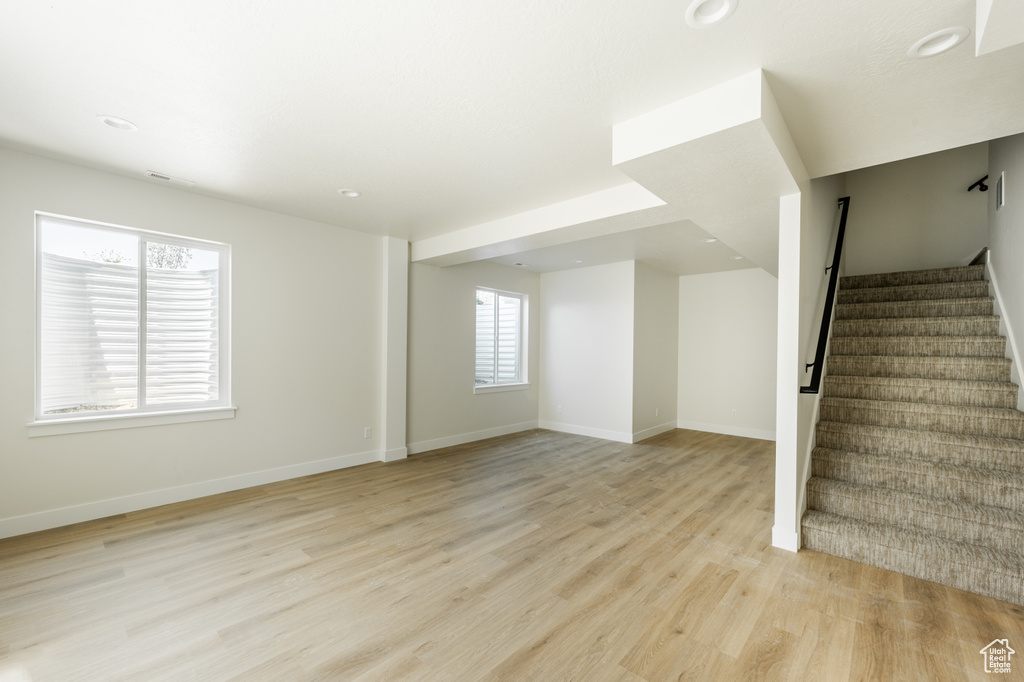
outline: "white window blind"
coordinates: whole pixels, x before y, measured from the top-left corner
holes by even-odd
[[[39,329],[37,419],[67,418],[108,413],[152,412],[227,405],[227,378],[224,365],[227,352],[227,246],[177,237],[40,215],[37,221]]]
[[[523,352],[522,348],[523,312],[523,295],[478,288],[476,292],[476,360],[475,383],[479,386],[522,382]]]

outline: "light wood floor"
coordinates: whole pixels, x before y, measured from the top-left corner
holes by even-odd
[[[995,638],[1007,638],[1020,654],[1008,679],[1024,679],[1024,608],[809,551],[794,554],[771,547],[773,443],[680,430],[632,446],[540,430],[444,450],[389,464],[374,464],[0,541],[0,681],[94,680],[622,680],[986,680],[980,649]]]

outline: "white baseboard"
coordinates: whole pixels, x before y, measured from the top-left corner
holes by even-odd
[[[800,537],[799,533],[788,529],[781,528],[776,524],[772,529],[772,546],[793,552],[797,552],[800,548]]]
[[[695,430],[721,434],[775,441],[776,439],[776,434],[774,430],[767,430],[753,429],[742,427],[685,420],[679,420],[677,423],[677,428]]]
[[[632,444],[633,442],[633,434],[629,432],[620,432],[577,425],[557,422],[541,421],[538,427],[560,432],[591,437]]]
[[[453,446],[534,429],[538,428],[538,422],[532,421],[508,425],[467,433],[408,444],[407,449],[409,456],[441,448]]]
[[[675,422],[669,422],[633,433],[632,442],[637,443],[641,441],[661,434],[670,431],[674,430],[678,427]]]
[[[1024,369],[1021,364],[1021,358],[1013,331],[1006,313],[997,276],[990,259],[991,251],[986,254],[986,270],[992,290],[996,308],[995,313],[1000,319],[1000,334],[1005,336],[1007,340],[1007,350],[1011,360],[1011,380],[1018,385],[1018,398],[1017,409],[1024,412],[1024,384],[1021,380],[1021,373]]]
[[[10,537],[164,505],[325,472],[380,461],[380,451],[370,451],[271,469],[103,500],[24,515],[0,520],[0,538]]]
[[[379,460],[383,462],[390,462],[407,458],[408,454],[408,447],[401,447],[383,451],[380,454]]]

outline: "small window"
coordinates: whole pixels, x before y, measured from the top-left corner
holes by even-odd
[[[476,291],[476,349],[475,382],[477,387],[495,386],[525,383],[525,355],[523,342],[525,325],[526,295],[479,288]]]
[[[54,420],[167,412],[222,407],[229,405],[228,355],[229,249],[228,245],[42,214],[37,214],[37,358],[36,423]]]

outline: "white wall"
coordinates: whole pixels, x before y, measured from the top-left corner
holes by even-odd
[[[987,193],[990,224],[988,234],[990,251],[989,274],[997,287],[1001,321],[1001,333],[1008,337],[1008,352],[1014,358],[1015,380],[1019,382],[1024,369],[1020,364],[1024,341],[1024,134],[989,142],[989,169],[991,189]],[[997,177],[1005,171],[1005,205],[997,211],[995,205],[995,185]],[[1024,409],[1024,386],[1019,392],[1018,409]]]
[[[776,418],[777,280],[760,268],[679,277],[678,354],[678,427],[757,438],[774,439]]]
[[[678,333],[679,295],[678,276],[641,262],[635,262],[634,295],[633,400],[633,420],[632,429],[634,442],[675,428],[677,419],[677,370],[679,358]]]
[[[540,427],[632,443],[633,382],[634,261],[541,274],[540,380],[541,384],[539,416]]]
[[[16,152],[0,149],[0,378],[0,535],[8,535],[376,459],[380,445],[377,438],[363,440],[363,428],[380,424],[380,364],[382,247],[380,238]],[[26,426],[33,416],[34,300],[33,212],[37,210],[229,243],[233,250],[232,343],[233,397],[238,409],[235,419],[30,438]]]
[[[988,224],[987,201],[992,192],[966,191],[968,186],[989,173],[988,142],[972,145],[846,173],[846,191],[852,199],[845,251],[847,274],[852,275],[965,265],[986,245]]]
[[[540,277],[531,271],[483,262],[442,268],[416,263],[410,267],[408,397],[408,427],[409,453],[415,453],[536,427],[538,411]],[[474,394],[475,350],[475,291],[478,286],[526,294],[528,298],[528,344],[527,353],[529,389]]]
[[[848,193],[847,178],[839,175],[810,181],[808,188],[802,194],[800,260],[800,290],[799,361],[794,369],[797,373],[797,381],[800,386],[809,385],[811,373],[804,367],[814,361],[828,281],[823,269],[832,262],[834,254],[834,237],[838,207],[837,200]],[[819,394],[798,394],[798,429],[797,452],[798,508],[800,517],[805,509],[806,483],[810,476],[810,466],[818,414]],[[853,200],[851,196],[850,215],[853,211]],[[851,274],[846,264],[846,274]]]
[[[806,505],[806,484],[817,416],[817,396],[799,394],[799,387],[807,382],[808,375],[804,367],[811,348],[817,342],[816,325],[820,325],[820,303],[826,281],[823,276],[824,266],[831,261],[829,249],[834,230],[838,199],[844,195],[845,184],[842,175],[801,182],[801,193],[780,197],[780,232],[778,298],[778,335],[777,339],[775,520],[772,536],[772,545],[796,551],[800,548],[800,521]]]

